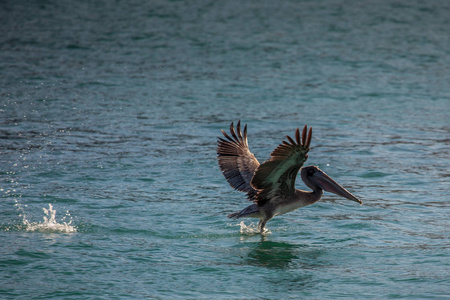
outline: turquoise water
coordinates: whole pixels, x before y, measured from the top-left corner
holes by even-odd
[[[449,219],[450,47],[450,4],[446,1],[321,1],[4,1],[0,2],[0,299],[106,299],[123,298],[138,299],[209,298],[230,299],[293,299],[380,298],[442,299],[450,297]],[[231,190],[217,167],[215,148],[220,131],[239,119],[248,124],[250,148],[262,162],[286,135],[307,124],[313,128],[312,148],[307,163],[318,166],[365,202],[362,206],[328,193],[317,204],[275,218],[266,224],[270,232],[264,236],[255,233],[255,220],[231,221],[225,216],[248,205],[244,194]]]

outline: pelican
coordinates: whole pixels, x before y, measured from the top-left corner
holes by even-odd
[[[222,129],[223,137],[218,138],[217,156],[220,168],[224,176],[232,188],[247,193],[248,199],[254,203],[241,210],[228,215],[229,218],[236,219],[244,217],[251,217],[260,219],[258,227],[262,234],[265,230],[265,226],[268,221],[277,215],[281,215],[302,207],[313,204],[320,200],[324,190],[362,204],[362,201],[336,182],[316,166],[301,167],[307,159],[312,137],[312,129],[304,126],[301,137],[299,127],[295,132],[295,140],[286,135],[287,141],[283,141],[271,154],[269,159],[261,165],[250,151],[247,140],[247,124],[241,133],[240,121],[238,121],[235,132],[233,121],[230,126],[230,136]],[[295,181],[299,170],[303,181],[313,192],[295,189]]]

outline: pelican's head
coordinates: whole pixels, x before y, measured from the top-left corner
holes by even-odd
[[[348,191],[343,187],[336,182],[324,172],[316,166],[309,166],[301,168],[301,175],[302,179],[308,187],[309,187],[314,191],[318,189],[318,188],[335,194],[344,197],[348,199],[362,204],[362,201]]]

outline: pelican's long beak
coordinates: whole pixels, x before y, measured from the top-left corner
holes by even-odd
[[[312,177],[315,182],[324,190],[346,198],[353,201],[357,202],[362,205],[362,201],[356,197],[336,182],[330,177],[327,174],[320,170],[320,171],[316,172]]]

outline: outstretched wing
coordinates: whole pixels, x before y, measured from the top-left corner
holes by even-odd
[[[311,141],[312,132],[311,127],[308,132],[306,124],[302,133],[302,138],[300,141],[300,133],[298,127],[295,134],[295,142],[291,137],[287,136],[288,142],[284,141],[271,153],[270,159],[259,166],[251,181],[251,186],[258,191],[253,199],[258,205],[262,205],[277,195],[287,196],[295,193],[295,181],[299,170],[308,157],[308,153]]]
[[[247,140],[247,125],[245,125],[243,135],[240,128],[240,122],[239,120],[236,127],[237,135],[235,131],[233,123],[231,123],[230,129],[231,137],[222,130],[222,132],[225,138],[218,138],[218,145],[217,150],[218,160],[220,168],[228,182],[234,189],[248,193],[249,198],[253,198],[256,193],[255,189],[250,185],[253,175],[260,164],[253,154],[249,150]]]

